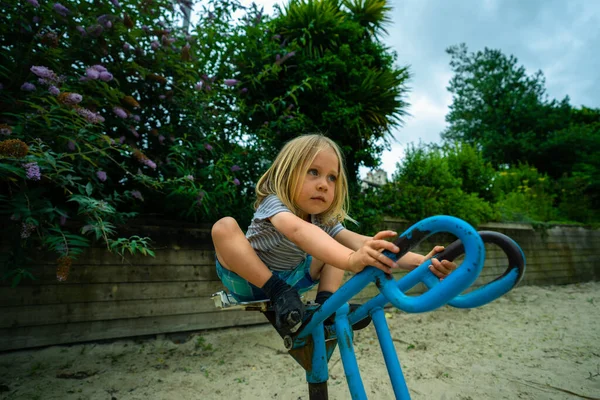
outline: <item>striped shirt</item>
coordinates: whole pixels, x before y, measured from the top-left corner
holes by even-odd
[[[307,253],[305,252],[276,229],[269,220],[269,218],[281,212],[292,212],[274,195],[270,195],[262,200],[255,213],[246,235],[251,245],[255,250],[260,259],[272,270],[281,271],[292,270],[306,259]],[[332,226],[329,226],[322,223],[318,216],[311,215],[311,222],[323,230],[333,238],[344,228],[340,222]]]

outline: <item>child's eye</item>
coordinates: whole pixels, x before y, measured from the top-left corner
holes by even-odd
[[[315,175],[313,176],[318,176],[318,171],[315,169],[309,169],[308,172],[308,174]]]
[[[331,182],[335,182],[337,181],[337,177],[334,175],[329,175],[329,179]]]

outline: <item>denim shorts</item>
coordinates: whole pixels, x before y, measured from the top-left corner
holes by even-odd
[[[216,258],[216,268],[218,277],[237,301],[248,301],[263,300],[269,298],[261,289],[247,281],[234,272],[224,268]],[[300,294],[309,291],[319,282],[312,279],[309,272],[312,258],[310,255],[293,270],[285,271],[270,271],[292,287],[297,290]]]

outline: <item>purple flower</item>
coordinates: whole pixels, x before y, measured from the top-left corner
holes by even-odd
[[[204,146],[206,150],[211,151],[213,150],[213,148],[210,144],[206,143],[205,142]]]
[[[200,164],[203,164],[204,162],[204,160],[200,157],[197,158],[197,159]]]
[[[48,90],[50,94],[56,96],[60,94],[60,90],[55,86],[50,86]]]
[[[203,81],[201,81],[197,83],[194,87],[194,89],[199,91],[200,90],[203,88]]]
[[[129,128],[130,132],[135,136],[133,137],[139,138],[140,135],[139,134],[135,128],[133,127],[131,127]]]
[[[74,93],[69,93],[64,100],[64,101],[66,104],[70,104],[72,105],[80,103],[82,101],[82,97],[80,94]]]
[[[170,45],[174,43],[176,39],[174,38],[170,38],[165,35],[162,35],[161,39],[163,44],[166,46]]]
[[[191,181],[194,181],[194,176],[192,175],[187,175],[185,178]]]
[[[199,192],[197,198],[197,204],[200,205],[202,204],[202,201],[205,195],[205,192],[201,191],[203,192]]]
[[[21,90],[26,91],[30,91],[28,92],[34,91],[36,90],[36,86],[34,84],[27,82],[26,82],[21,86]]]
[[[121,7],[119,1],[117,0],[111,0],[111,2],[116,8],[120,8]]]
[[[164,95],[159,95],[159,97],[158,95],[159,99],[163,100],[167,97]]]
[[[67,144],[67,146],[70,151],[74,151],[76,150],[76,146],[74,141],[70,140],[69,141]]]
[[[103,122],[106,120],[102,116],[87,109],[82,107],[78,107],[77,109],[76,107],[76,112],[83,117],[86,118],[87,121],[91,123],[98,123]]]
[[[151,47],[153,50],[157,50],[160,46],[160,43],[157,41],[152,41],[151,43]]]
[[[85,30],[82,26],[76,26],[76,30],[83,36],[85,36],[87,34]]]
[[[149,159],[145,159],[144,161],[143,159],[143,164],[151,168],[152,169],[156,169],[157,167],[156,163]]]
[[[118,117],[123,118],[127,118],[127,112],[121,108],[116,106],[113,109],[113,111]]]
[[[107,176],[106,172],[102,171],[97,171],[96,174],[99,180],[102,182],[106,181],[107,177]]]
[[[58,77],[53,71],[48,68],[44,66],[32,66],[30,69],[33,73],[39,77],[44,79],[44,80],[52,82],[56,82],[58,81]]]
[[[93,36],[95,37],[99,37],[103,32],[104,28],[99,24],[95,24],[87,28],[87,32]]]
[[[141,193],[137,190],[133,190],[132,192],[131,190],[131,195],[135,198],[136,198],[142,201],[144,200]]]
[[[90,67],[90,68],[95,70],[99,72],[99,73],[103,72],[107,72],[107,69],[103,66],[98,64]]]
[[[99,78],[99,72],[95,69],[91,68],[87,68],[89,69],[86,69],[86,74],[87,78],[94,80]]]
[[[141,119],[139,115],[132,114],[131,117],[135,122],[140,122]]]
[[[243,94],[248,92],[248,88],[245,87],[241,89],[240,92]]]
[[[231,167],[231,171],[234,172],[241,170],[241,169],[238,165],[234,165]]]
[[[237,186],[241,185],[240,184],[240,182],[236,177],[233,181],[233,183]]]
[[[112,27],[112,23],[110,19],[113,17],[107,14],[105,14],[98,17],[97,20],[98,23],[106,28],[110,28],[109,29]]]
[[[162,143],[163,145],[163,143],[165,139],[166,138],[162,135],[159,135],[158,139],[161,145]]]
[[[54,10],[58,13],[64,17],[66,17],[70,12],[67,8],[59,3],[55,3],[53,7]]]
[[[129,51],[131,48],[131,46],[127,43],[126,42],[123,46],[123,48],[125,51]]]
[[[125,136],[121,136],[119,139],[120,144],[123,144],[124,143],[126,139]]]
[[[113,75],[110,73],[106,71],[101,71],[99,75],[99,79],[106,82],[110,81],[113,79]]]
[[[38,8],[40,6],[37,0],[27,0],[28,2],[29,3],[35,7],[36,8]]]
[[[36,162],[33,162],[29,163],[23,164],[23,166],[26,171],[26,177],[31,180],[37,181],[40,180],[41,176],[40,169],[37,163]]]
[[[239,81],[235,79],[225,79],[224,81],[225,85],[230,86],[230,87],[233,86],[237,85],[240,81]]]

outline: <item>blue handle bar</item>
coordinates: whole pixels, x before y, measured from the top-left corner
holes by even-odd
[[[472,308],[481,306],[490,302],[505,294],[518,284],[524,275],[525,269],[525,257],[521,249],[516,242],[506,235],[497,232],[487,231],[478,232],[484,243],[491,243],[495,244],[501,248],[507,256],[508,260],[508,266],[505,272],[501,276],[473,291],[467,294],[457,296],[447,304],[457,308]],[[457,240],[451,244],[441,253],[435,256],[436,259],[453,261],[457,257],[465,252],[461,242]],[[423,281],[428,288],[435,287],[439,282],[435,276],[429,275]],[[432,262],[428,259],[427,266]]]
[[[418,296],[406,296],[393,278],[380,270],[375,270],[375,283],[388,301],[401,310],[412,313],[417,313],[430,311],[442,306],[470,286],[477,278],[482,269],[485,257],[485,248],[482,240],[473,227],[458,218],[447,216],[438,216],[428,218],[414,225],[401,235],[394,243],[402,250],[397,254],[386,252],[388,257],[397,259],[431,235],[441,232],[448,232],[458,237],[464,245],[466,257],[460,268],[455,271],[428,291]],[[410,282],[424,281],[428,276],[435,277],[428,269],[429,263],[423,263],[401,279]]]
[[[415,224],[407,230],[394,242],[401,250],[397,253],[385,252],[384,254],[392,259],[397,260],[428,237],[438,232],[448,232],[458,237],[464,245],[466,257],[461,266],[443,281],[422,295],[413,297],[405,295],[403,292],[425,279],[426,274],[433,276],[425,263],[413,270],[397,282],[389,275],[380,270],[370,266],[352,278],[332,295],[312,316],[310,321],[298,333],[297,338],[301,339],[308,336],[314,328],[332,314],[371,282],[375,282],[382,293],[370,300],[350,315],[350,324],[358,321],[368,315],[369,311],[375,307],[381,307],[389,302],[404,311],[413,313],[430,311],[443,305],[459,294],[474,282],[482,269],[485,256],[485,248],[482,240],[473,227],[458,218],[447,216],[435,216],[423,220]]]

